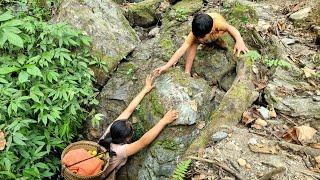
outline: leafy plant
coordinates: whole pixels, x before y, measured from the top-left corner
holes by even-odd
[[[95,115],[91,120],[92,127],[99,127],[100,123],[100,121],[101,121],[103,116],[105,115],[99,113]]]
[[[87,116],[89,107],[98,103],[95,97],[95,90],[92,84],[94,80],[89,65],[95,59],[90,53],[90,38],[64,23],[52,24],[42,22],[37,18],[29,16],[15,16],[9,11],[0,14],[0,130],[5,132],[7,141],[5,150],[0,153],[0,179],[41,179],[53,176],[59,169],[59,154],[66,145],[81,135],[79,130]]]
[[[268,67],[278,67],[278,66],[283,68],[287,68],[291,67],[291,64],[284,60],[278,59],[273,59],[265,58],[264,60],[264,64]]]
[[[291,65],[287,61],[279,59],[271,59],[266,56],[262,56],[256,51],[249,51],[249,52],[241,56],[243,57],[247,57],[251,59],[253,61],[262,60],[262,61],[266,66],[270,68],[273,67],[279,67],[277,66],[284,68],[289,68]]]
[[[177,10],[176,8],[176,19],[181,22],[188,20],[188,11],[187,10],[182,8],[178,8]]]
[[[188,159],[179,163],[174,171],[173,175],[173,179],[176,180],[183,180],[185,177],[185,175],[192,161],[190,160],[192,159]]]

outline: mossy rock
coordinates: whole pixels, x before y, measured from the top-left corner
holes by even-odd
[[[132,26],[139,26],[147,28],[148,27],[155,25],[158,21],[160,15],[158,11],[158,8],[160,4],[163,0],[147,0],[137,3],[129,3],[122,9],[124,9],[126,18],[127,18]]]
[[[101,1],[97,0],[84,0],[80,1],[76,0],[68,0],[66,1],[62,1],[59,7],[58,12],[51,21],[52,23],[61,22],[66,22],[77,28],[86,32],[92,39],[92,46],[93,53],[97,55],[100,59],[106,62],[108,71],[103,74],[102,71],[95,73],[99,75],[101,86],[103,86],[108,75],[110,73],[114,70],[121,60],[125,57],[135,48],[137,43],[140,41],[136,33],[122,13],[121,9],[115,3],[110,0]]]

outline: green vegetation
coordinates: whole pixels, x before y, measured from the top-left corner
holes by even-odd
[[[291,66],[290,63],[284,60],[278,59],[271,58],[273,59],[271,59],[267,56],[262,56],[256,51],[250,51],[244,55],[241,56],[244,57],[248,57],[253,61],[261,60],[268,68],[277,67],[285,68],[289,68]]]
[[[161,141],[159,141],[155,144],[157,144],[164,148],[165,149],[173,150],[177,150],[178,148],[177,144],[174,140],[167,138]]]
[[[188,11],[184,8],[179,8],[177,9],[176,10],[176,20],[182,22],[188,20]]]
[[[185,175],[188,169],[192,162],[191,159],[186,159],[188,160],[183,161],[177,165],[176,169],[174,170],[173,177],[174,180],[183,180],[185,177]]]
[[[90,54],[90,39],[81,32],[65,24],[50,24],[43,21],[50,19],[51,13],[50,9],[45,7],[53,1],[32,1],[22,0],[18,1],[5,1],[2,5],[0,11],[0,128],[5,134],[7,143],[4,151],[0,151],[0,179],[41,179],[52,176],[60,169],[59,154],[71,141],[81,139],[82,135],[80,130],[85,120],[89,115],[88,111],[91,105],[95,105],[99,102],[95,98],[93,84],[93,75],[88,65],[102,65],[98,60]],[[98,124],[99,115],[94,118],[94,124]],[[15,7],[14,11],[5,11],[2,9],[12,9]]]
[[[256,12],[252,7],[244,5],[238,2],[233,2],[235,3],[227,4],[229,3],[224,3],[223,15],[224,13],[226,17],[226,18],[230,24],[234,25],[239,31],[242,31],[243,27],[248,24],[256,24],[258,21],[257,17]]]

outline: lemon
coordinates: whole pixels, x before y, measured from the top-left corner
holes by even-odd
[[[91,154],[92,155],[94,156],[97,155],[97,151],[95,150],[93,150]]]

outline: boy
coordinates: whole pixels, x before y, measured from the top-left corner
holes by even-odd
[[[214,43],[221,47],[225,49],[227,47],[225,42],[220,38],[226,31],[235,39],[236,43],[234,47],[234,53],[238,57],[242,51],[244,53],[248,52],[248,49],[245,44],[238,30],[233,26],[228,24],[225,20],[220,14],[216,13],[202,14],[196,14],[192,22],[192,32],[190,32],[182,46],[178,49],[167,63],[167,64],[158,68],[154,70],[154,75],[159,75],[163,72],[167,71],[170,67],[176,64],[181,56],[186,53],[186,58],[185,73],[190,75],[191,69],[196,53],[198,45],[201,44],[209,45]]]

